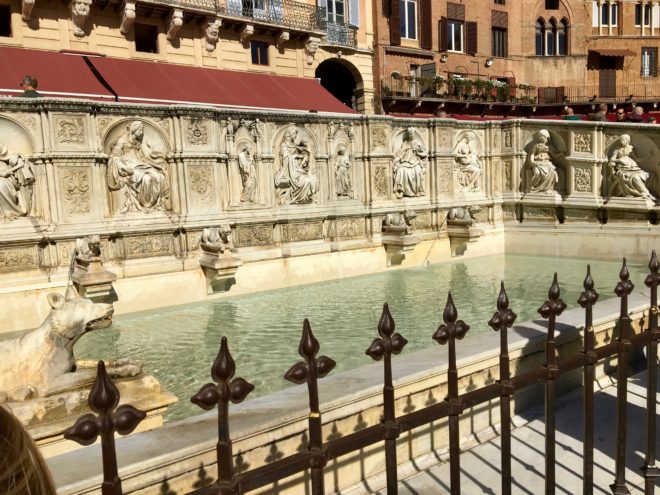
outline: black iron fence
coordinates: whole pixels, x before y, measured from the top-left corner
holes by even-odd
[[[443,314],[443,322],[431,336],[437,343],[448,347],[448,393],[445,400],[397,417],[395,413],[395,392],[392,380],[391,358],[405,347],[407,340],[395,330],[395,323],[385,303],[378,327],[378,334],[366,351],[371,358],[384,363],[383,418],[380,424],[323,443],[318,381],[335,368],[335,362],[327,356],[318,356],[320,346],[306,319],[298,350],[303,360],[296,363],[285,374],[286,379],[297,384],[307,383],[309,395],[308,442],[305,450],[265,465],[240,473],[235,470],[229,426],[229,402],[241,403],[254,387],[242,378],[235,378],[235,364],[229,352],[227,341],[223,336],[218,355],[210,370],[214,383],[205,384],[190,400],[206,410],[218,407],[217,480],[209,486],[193,491],[193,495],[236,495],[275,483],[297,473],[310,472],[311,494],[324,495],[324,469],[329,461],[378,443],[384,443],[388,494],[397,494],[397,439],[401,434],[447,417],[449,434],[450,485],[452,494],[461,494],[459,419],[466,409],[498,399],[501,417],[501,482],[503,494],[510,494],[512,485],[511,460],[511,399],[515,392],[535,384],[545,384],[545,493],[555,493],[555,408],[557,380],[562,374],[582,369],[584,394],[583,409],[584,434],[583,465],[584,494],[593,495],[594,443],[594,394],[595,368],[599,361],[612,357],[617,357],[617,384],[615,473],[611,489],[614,494],[630,493],[626,487],[627,393],[628,360],[632,351],[645,346],[648,372],[646,418],[646,441],[639,449],[644,451],[645,460],[641,470],[645,480],[645,495],[652,495],[660,472],[656,464],[656,428],[657,348],[659,339],[657,294],[660,281],[660,265],[654,250],[649,265],[650,272],[644,283],[650,290],[650,310],[640,331],[634,332],[628,310],[628,298],[634,287],[624,260],[614,292],[620,300],[620,312],[612,339],[599,347],[595,346],[592,311],[599,297],[588,266],[583,291],[577,302],[585,311],[582,349],[579,353],[558,359],[555,341],[556,319],[567,307],[561,296],[556,273],[549,290],[548,298],[537,311],[547,322],[545,365],[514,376],[510,376],[507,332],[516,320],[516,315],[510,307],[503,281],[494,314],[487,324],[500,334],[499,381],[459,394],[456,346],[469,330],[469,325],[460,320],[450,293]],[[89,397],[90,408],[97,414],[84,414],[64,436],[88,446],[101,436],[104,477],[102,495],[122,495],[122,488],[118,474],[113,432],[130,433],[145,415],[128,405],[117,408],[119,393],[106,374],[104,364],[100,361],[97,376]]]
[[[323,42],[328,44],[339,45],[353,48],[357,46],[357,28],[352,26],[342,24],[328,23],[327,26],[327,36],[323,37]]]

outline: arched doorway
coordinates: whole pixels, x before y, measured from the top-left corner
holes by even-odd
[[[321,85],[340,101],[350,107],[360,111],[357,91],[358,85],[362,81],[356,68],[347,62],[342,61],[338,59],[331,59],[323,62],[318,66],[315,72],[315,77],[320,79]],[[357,78],[354,74],[357,74]]]

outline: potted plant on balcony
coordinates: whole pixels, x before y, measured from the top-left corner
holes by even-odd
[[[437,75],[434,77],[436,93],[443,96],[447,95],[446,94],[446,91],[444,94],[442,90],[445,85],[445,80],[441,75]]]
[[[486,99],[486,91],[490,83],[486,80],[478,79],[473,82],[473,86],[476,92],[475,96],[480,99]]]

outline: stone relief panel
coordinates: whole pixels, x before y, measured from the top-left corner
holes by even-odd
[[[416,212],[417,216],[414,221],[414,225],[416,229],[432,229],[433,225],[433,217],[431,211],[425,211],[421,212]]]
[[[373,165],[373,189],[375,198],[380,199],[390,198],[390,180],[389,167],[385,164],[377,164],[379,163]]]
[[[340,218],[337,218],[334,223],[335,237],[357,237],[365,235],[366,231],[365,225],[365,221],[363,217],[344,217]]]
[[[504,160],[502,163],[503,171],[504,171],[503,176],[503,183],[504,191],[510,192],[514,190],[513,177],[512,167],[513,167],[512,161],[508,160]]]
[[[189,119],[184,121],[185,123],[185,139],[187,144],[192,147],[202,147],[209,144],[209,123],[204,119]]]
[[[655,201],[655,197],[649,189],[649,180],[651,176],[649,172],[642,168],[639,156],[644,154],[644,151],[637,152],[636,146],[632,144],[630,135],[622,134],[610,147],[607,151],[608,161],[604,175],[607,186],[607,195],[611,197],[619,197],[642,198],[651,201]],[[639,142],[640,149],[644,147],[645,143]],[[657,163],[651,170],[657,172]]]
[[[590,154],[593,150],[593,137],[592,133],[579,133],[577,132],[573,134],[573,148],[576,153],[586,153]]]
[[[545,129],[540,129],[533,134],[530,141],[524,148],[526,156],[521,173],[522,188],[524,193],[531,193],[554,194],[560,181],[558,170],[567,168],[565,157],[566,151],[565,143],[560,136]]]
[[[74,150],[79,150],[84,149],[88,140],[86,120],[87,116],[82,114],[78,115],[56,115],[52,117],[53,127],[53,136],[55,148],[65,150],[69,149]]]
[[[392,168],[393,175],[392,180],[394,196],[398,199],[405,197],[418,197],[426,195],[426,174],[428,166],[428,157],[429,153],[421,137],[416,129],[409,127],[395,135],[394,140],[394,156]]]
[[[236,246],[242,247],[271,245],[273,242],[273,227],[269,224],[257,224],[255,225],[249,225],[237,226],[236,231]]]
[[[512,130],[510,129],[504,129],[502,133],[502,147],[506,149],[511,149],[512,147]]]
[[[152,235],[135,237],[128,237],[124,238],[125,257],[128,259],[133,259],[147,257],[172,255],[174,252],[172,238],[171,234],[156,234]]]
[[[88,214],[91,210],[90,196],[91,194],[91,173],[89,168],[85,166],[60,166],[58,169],[60,189],[62,192],[62,205],[65,214],[69,216],[83,215]]]
[[[190,184],[191,207],[205,209],[217,205],[217,199],[215,190],[214,171],[214,166],[210,163],[205,163],[188,163],[189,186]]]
[[[453,162],[447,160],[438,161],[438,189],[441,194],[451,194],[453,190],[453,176],[454,178],[453,169],[454,165]]]
[[[323,238],[323,224],[322,220],[317,222],[306,222],[285,224],[281,224],[282,242],[288,242],[305,241],[321,239]]]
[[[319,186],[314,144],[310,131],[294,125],[289,125],[285,129],[277,147],[278,153],[276,161],[276,170],[274,182],[278,197],[278,204],[283,205],[308,204],[317,201],[316,195]]]
[[[0,141],[0,221],[9,222],[22,217],[30,217],[37,216],[38,203],[46,204],[47,198],[45,194],[38,195],[36,171],[35,166],[30,162],[29,157],[34,149],[32,140],[26,129],[12,120],[0,118],[0,130],[2,137]]]
[[[244,140],[236,145],[238,151],[237,160],[241,186],[240,199],[240,203],[255,203],[259,201],[258,190],[258,167],[257,162],[258,158],[256,154],[256,144],[250,141]]]
[[[343,142],[339,142],[336,147],[334,156],[331,162],[335,165],[331,168],[334,170],[334,188],[335,196],[340,199],[348,199],[353,197],[353,167],[351,162],[350,147],[348,143]]]
[[[16,271],[24,269],[37,268],[39,265],[39,261],[37,247],[12,248],[0,249],[0,271],[4,272],[11,271]]]
[[[107,185],[110,195],[110,209],[115,214],[140,213],[150,213],[171,209],[171,191],[168,155],[169,146],[162,134],[153,126],[141,120],[123,121],[114,127],[107,135],[104,148],[109,156],[106,175]]]
[[[439,147],[444,148],[450,148],[453,142],[453,136],[454,134],[452,129],[446,128],[440,128],[438,132],[438,141]]]
[[[479,139],[475,133],[470,130],[459,135],[457,145],[454,147],[453,154],[455,162],[454,168],[454,172],[459,192],[475,192],[481,190],[482,166],[479,156],[482,149]]]
[[[574,185],[573,189],[577,192],[592,192],[592,172],[591,168],[574,167]]]
[[[389,127],[372,127],[371,132],[371,138],[372,150],[377,151],[375,150],[383,151],[387,150],[388,146]]]

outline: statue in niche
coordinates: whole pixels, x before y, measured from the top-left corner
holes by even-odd
[[[136,211],[147,212],[164,209],[169,193],[168,178],[164,153],[153,149],[144,139],[144,124],[139,121],[134,121],[127,124],[127,130],[115,143],[111,149],[107,175],[108,183],[110,190],[120,192],[120,198],[119,212],[124,213]]]
[[[225,224],[220,227],[211,227],[203,229],[200,245],[203,251],[206,252],[216,254],[234,250],[231,234],[231,227]]]
[[[317,189],[317,177],[310,172],[310,152],[306,139],[298,137],[298,130],[292,126],[286,130],[283,142],[280,146],[281,167],[275,177],[275,187],[282,190],[280,198],[280,204],[307,204],[312,202]]]
[[[608,176],[610,183],[610,196],[635,197],[640,197],[655,200],[648,189],[646,183],[649,177],[648,173],[639,167],[632,155],[634,156],[634,149],[630,142],[630,136],[627,134],[622,134],[615,143],[609,156],[608,167]]]
[[[10,151],[5,144],[0,143],[0,214],[4,220],[10,221],[18,217],[24,217],[29,215],[32,208],[33,189],[35,178],[29,161],[20,154]]]
[[[409,197],[424,196],[425,192],[424,187],[424,181],[428,156],[428,150],[418,141],[414,140],[414,129],[408,128],[404,132],[402,145],[396,153],[393,162],[393,187],[396,198]]]
[[[558,179],[556,168],[552,161],[551,151],[549,146],[550,134],[545,128],[537,132],[534,136],[534,141],[530,147],[524,164],[524,168],[527,172],[527,178],[525,188],[525,192],[540,193],[553,191]]]
[[[340,145],[337,150],[337,155],[335,167],[336,191],[337,196],[341,196],[346,197],[350,196],[352,188],[351,189],[350,166],[350,158],[347,154],[346,146]]]
[[[473,141],[474,136],[470,134],[465,134],[459,141],[454,151],[456,166],[457,178],[463,192],[472,191],[478,191],[480,188],[480,180],[482,172],[482,167],[477,154],[471,145],[471,141]]]
[[[241,193],[240,200],[242,202],[254,202],[256,198],[257,187],[256,174],[256,169],[253,154],[249,145],[244,145],[238,156],[238,160],[243,189]]]

